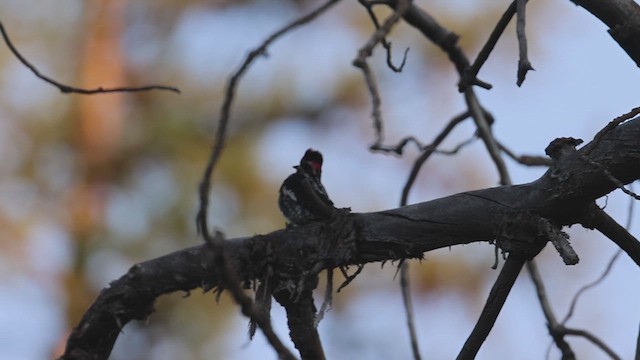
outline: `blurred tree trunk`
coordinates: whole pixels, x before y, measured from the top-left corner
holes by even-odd
[[[69,324],[76,324],[95,296],[86,280],[85,271],[88,244],[91,234],[102,227],[106,190],[104,185],[114,174],[114,162],[122,135],[123,111],[124,94],[119,93],[98,96],[77,96],[74,110],[75,124],[74,145],[77,157],[79,174],[69,200],[70,216],[70,230],[76,246],[73,267],[66,280],[67,294],[67,311]],[[99,0],[85,3],[84,16],[86,20],[81,38],[82,43],[78,62],[79,86],[86,88],[105,87],[125,83],[124,58],[120,43],[124,27],[126,0]]]

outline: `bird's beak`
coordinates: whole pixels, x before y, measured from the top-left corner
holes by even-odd
[[[297,170],[299,167],[299,165],[297,165],[295,166],[292,167]]]

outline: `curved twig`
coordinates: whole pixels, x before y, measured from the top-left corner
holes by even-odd
[[[220,110],[220,116],[213,146],[199,186],[199,196],[200,204],[198,213],[196,217],[196,224],[199,233],[204,235],[208,233],[207,217],[211,177],[214,169],[224,148],[227,127],[236,90],[239,82],[256,58],[266,53],[268,46],[283,35],[296,28],[309,22],[317,17],[336,4],[340,0],[329,0],[324,4],[311,12],[291,22],[271,35],[258,47],[249,53],[239,68],[233,74],[229,79],[226,89],[223,104]]]
[[[623,359],[619,356],[601,340],[589,332],[584,330],[574,329],[568,328],[564,328],[563,333],[567,335],[581,336],[590,341],[598,347],[613,359],[616,360],[620,360]]]
[[[100,87],[93,89],[87,89],[70,86],[59,82],[43,74],[33,65],[19,52],[10,39],[1,21],[0,22],[0,32],[7,46],[17,59],[25,66],[32,71],[35,76],[48,83],[56,87],[63,93],[75,93],[87,95],[118,92],[137,92],[155,90],[160,90],[171,91],[176,93],[180,93],[179,89],[175,87],[160,85],[149,85],[138,87],[124,87],[106,88]]]
[[[417,177],[417,176],[423,165],[427,160],[435,151],[439,145],[443,142],[452,130],[460,123],[470,116],[469,112],[465,112],[452,118],[442,131],[438,134],[434,140],[430,145],[425,147],[422,153],[415,161],[409,176],[403,188],[401,198],[401,204],[407,204],[409,193]]]
[[[372,116],[374,124],[375,136],[376,138],[373,146],[381,144],[383,140],[383,123],[381,109],[381,100],[374,75],[369,66],[367,60],[372,54],[373,50],[378,43],[385,43],[387,36],[395,24],[397,24],[409,7],[410,0],[399,0],[393,13],[386,19],[382,25],[376,26],[376,30],[366,43],[359,49],[356,57],[352,63],[354,66],[360,68],[363,73],[372,101]],[[370,11],[370,7],[364,6]],[[401,66],[401,68],[404,64],[404,59]],[[388,63],[391,63],[388,57]],[[386,56],[390,56],[388,52]],[[392,69],[396,67],[392,65]]]
[[[263,55],[271,43],[288,32],[314,19],[340,0],[330,0],[313,11],[295,20],[269,36],[260,46],[249,53],[240,67],[230,78],[228,82],[222,107],[214,144],[202,178],[199,187],[200,208],[196,217],[196,223],[198,231],[203,237],[205,241],[216,249],[215,265],[219,270],[223,285],[231,291],[237,303],[241,306],[242,312],[246,315],[262,329],[270,343],[278,353],[281,358],[291,359],[295,358],[280,341],[272,330],[269,318],[257,308],[251,299],[240,289],[240,282],[235,270],[228,261],[226,251],[219,236],[211,237],[207,223],[208,201],[212,173],[222,153],[226,136],[226,131],[229,120],[231,108],[239,81],[257,57]]]

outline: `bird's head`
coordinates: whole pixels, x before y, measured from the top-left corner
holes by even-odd
[[[310,148],[305,153],[300,162],[300,166],[295,166],[294,168],[303,170],[315,176],[320,177],[322,169],[323,159],[322,154],[319,152]]]

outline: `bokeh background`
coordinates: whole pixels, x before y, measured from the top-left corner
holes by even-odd
[[[90,88],[157,83],[180,87],[182,95],[160,91],[87,96],[63,94],[34,76],[1,44],[0,60],[0,359],[45,359],[61,355],[67,335],[103,287],[126,272],[131,265],[201,242],[195,233],[196,189],[210,149],[227,78],[249,51],[280,26],[319,5],[319,1],[32,0],[2,0],[0,18],[18,49],[42,72],[64,83]],[[370,116],[370,102],[361,73],[350,63],[373,30],[367,14],[356,2],[344,0],[317,21],[278,40],[244,77],[233,108],[227,148],[214,177],[210,222],[231,237],[270,232],[284,225],[277,209],[277,189],[307,147],[317,148],[325,154],[324,183],[335,203],[361,213],[396,207],[417,150],[410,147],[403,158],[368,152],[374,137]],[[530,58],[535,68],[521,88],[516,87],[517,43],[512,23],[479,76],[495,86],[491,91],[478,90],[481,101],[496,118],[494,131],[499,140],[518,154],[540,155],[554,137],[569,136],[588,140],[610,120],[638,105],[639,69],[607,34],[605,25],[569,1],[542,0],[529,3],[527,25]],[[194,291],[185,299],[181,293],[161,297],[149,321],[127,324],[113,351],[112,359],[276,359],[260,333],[249,342],[247,322],[229,298]],[[411,275],[419,344],[425,359],[454,359],[474,324],[495,278],[492,246],[476,243],[428,253],[422,262],[412,262]],[[406,47],[410,47],[406,68],[398,75],[385,67],[384,53],[378,48],[371,61],[382,92],[386,142],[394,143],[409,133],[429,143],[450,118],[466,109],[456,87],[457,76],[446,56],[405,23],[391,33],[397,63]],[[355,282],[334,297],[334,306],[319,327],[329,359],[408,359],[412,356],[394,264],[369,264]],[[633,358],[640,319],[640,283],[637,266],[622,254],[603,283],[583,295],[568,326],[590,329],[624,358]],[[545,359],[551,341],[529,277],[523,272],[478,359]],[[600,275],[617,249],[599,234],[575,227],[569,230],[581,262],[566,268],[552,247],[539,256],[540,267],[556,316],[563,318],[576,291]],[[481,142],[474,142],[454,157],[434,156],[425,166],[409,199],[413,203],[498,184],[498,176]],[[415,1],[461,38],[461,46],[472,59],[510,1]],[[626,224],[630,200],[617,192],[599,201],[616,219]],[[524,167],[508,160],[515,184],[535,180],[545,169]],[[584,339],[569,339],[580,359],[602,359],[606,356]],[[448,150],[472,136],[474,129],[469,121],[458,128],[443,148]],[[284,312],[277,304],[274,309],[275,330],[290,345]],[[550,358],[560,356],[552,347]]]

